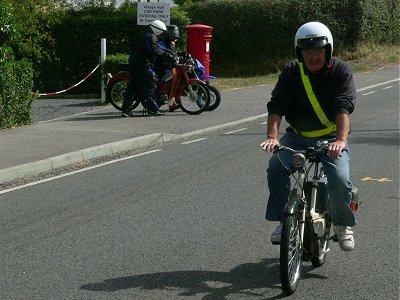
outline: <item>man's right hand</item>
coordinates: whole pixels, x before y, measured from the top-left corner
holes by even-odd
[[[264,151],[271,152],[273,152],[276,145],[280,144],[279,143],[278,139],[268,139],[264,141],[259,145],[261,146]]]

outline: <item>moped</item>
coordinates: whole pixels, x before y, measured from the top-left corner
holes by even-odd
[[[156,81],[157,87],[157,94],[161,97],[169,95],[175,99],[174,103],[170,103],[169,108],[171,112],[178,107],[186,113],[194,115],[202,112],[208,108],[210,101],[210,93],[205,82],[191,75],[195,70],[194,59],[189,55],[184,56],[180,56],[172,71]],[[118,110],[122,110],[122,104],[129,81],[129,67],[128,63],[119,63],[119,72],[111,77],[108,81],[106,89],[106,99]],[[144,104],[144,99],[140,94],[136,94],[134,98],[131,110],[134,110],[140,103]]]
[[[302,261],[310,261],[314,267],[319,267],[324,264],[329,248],[329,240],[337,241],[337,235],[331,236],[331,230],[332,222],[330,210],[330,204],[327,181],[319,155],[326,155],[326,150],[330,140],[321,140],[317,142],[316,147],[310,147],[306,150],[296,150],[279,144],[275,148],[274,154],[279,156],[279,152],[283,151],[287,151],[293,154],[292,159],[292,163],[296,170],[293,175],[294,185],[289,195],[288,201],[284,210],[283,225],[280,246],[280,267],[281,281],[283,292],[288,295],[293,294],[297,288],[300,278]],[[358,207],[358,190],[355,186],[352,190],[352,197],[349,207],[354,214]]]

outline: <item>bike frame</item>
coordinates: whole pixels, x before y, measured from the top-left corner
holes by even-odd
[[[294,178],[295,182],[291,191],[291,197],[285,208],[284,213],[291,216],[301,210],[300,237],[302,248],[304,248],[304,232],[306,220],[308,214],[311,218],[314,231],[320,238],[324,235],[326,228],[326,217],[324,213],[317,213],[316,211],[318,188],[318,184],[325,177],[321,163],[316,159],[312,159],[308,158],[307,160],[311,163],[306,170],[305,164],[297,168]],[[313,172],[312,183],[310,193],[307,198],[305,191],[305,184],[312,168]]]
[[[295,180],[289,196],[289,200],[285,207],[284,212],[280,245],[280,267],[282,288],[285,294],[289,295],[294,293],[300,279],[302,261],[310,261],[314,267],[319,267],[323,265],[326,259],[326,255],[329,250],[329,240],[332,239],[335,241],[335,237],[330,237],[331,220],[329,198],[327,192],[327,183],[322,164],[320,159],[320,155],[325,155],[329,143],[332,139],[318,141],[315,147],[310,147],[305,150],[295,150],[282,145],[277,145],[274,151],[277,155],[283,167],[291,174],[291,178]],[[291,165],[296,169],[293,173],[279,157],[279,151],[283,150],[293,154]],[[354,188],[352,198],[355,205],[359,202],[356,198],[357,190]]]

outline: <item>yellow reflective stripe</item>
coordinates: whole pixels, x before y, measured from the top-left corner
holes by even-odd
[[[317,116],[322,124],[329,128],[333,123],[328,119],[320,106],[318,101],[312,89],[312,87],[308,76],[304,73],[303,63],[299,63],[300,70],[301,76],[307,95],[312,106]]]
[[[334,123],[333,125],[327,128],[322,129],[313,131],[301,131],[300,134],[305,137],[318,137],[327,135],[335,131],[336,131],[336,126]]]
[[[327,135],[335,131],[336,131],[336,125],[334,124],[333,123],[330,127],[318,130],[312,131],[300,131],[291,126],[290,126],[295,132],[298,135],[306,137],[318,137]]]

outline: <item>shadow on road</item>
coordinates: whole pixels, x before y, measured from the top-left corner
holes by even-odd
[[[228,272],[202,271],[183,271],[165,272],[137,275],[107,279],[99,283],[92,283],[81,286],[81,289],[93,291],[114,292],[119,290],[126,289],[140,288],[145,290],[176,289],[180,290],[179,296],[183,297],[188,296],[194,296],[197,294],[208,294],[202,298],[203,300],[220,299],[224,299],[231,294],[240,294],[248,296],[262,297],[262,288],[278,289],[280,294],[279,259],[276,258],[265,259],[258,263],[248,263],[240,265]],[[279,299],[285,296],[279,295],[269,299]]]
[[[128,276],[108,279],[98,283],[91,283],[80,286],[80,289],[99,292],[115,292],[121,290],[139,288],[145,290],[164,290],[176,291],[179,297],[195,296],[198,294],[206,294],[201,300],[223,300],[230,296],[237,296],[242,295],[244,298],[259,299],[281,299],[287,297],[281,290],[279,264],[279,258],[268,258],[256,263],[248,263],[240,265],[227,272],[205,271],[200,270],[163,272]],[[310,265],[303,265],[302,270],[301,280],[313,279],[326,280],[330,278],[313,273],[314,268]]]

